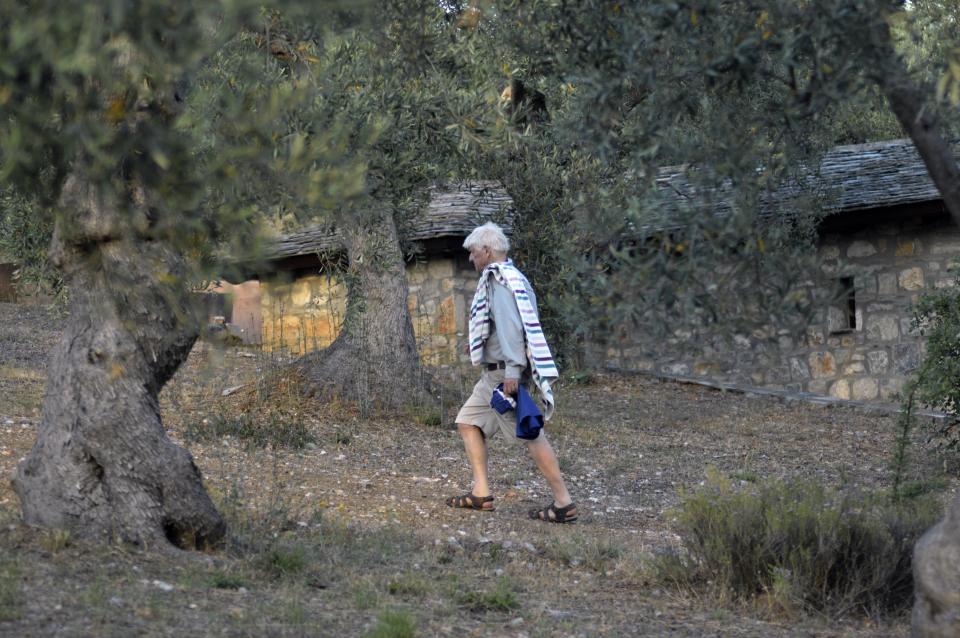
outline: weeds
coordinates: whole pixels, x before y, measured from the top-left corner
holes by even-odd
[[[357,609],[363,610],[376,608],[379,604],[380,600],[380,595],[376,588],[366,583],[362,583],[354,587],[353,592],[354,603]]]
[[[301,595],[297,592],[289,592],[282,597],[284,604],[282,608],[282,614],[283,620],[286,624],[298,626],[304,624],[307,620],[307,611],[303,603]]]
[[[247,586],[247,580],[240,575],[220,572],[212,574],[209,580],[209,586],[218,589],[223,589],[236,590],[241,588]]]
[[[53,529],[42,532],[40,540],[40,546],[47,551],[53,554],[57,554],[69,545],[71,538],[70,532],[66,530]]]
[[[755,483],[759,480],[759,476],[755,472],[748,470],[738,470],[731,473],[730,477],[732,480],[750,483]]]
[[[5,622],[17,620],[21,617],[22,613],[23,600],[20,583],[21,572],[18,564],[14,560],[0,560],[0,622]]]
[[[915,383],[911,383],[906,392],[906,399],[902,402],[897,424],[897,435],[894,452],[891,464],[893,473],[892,480],[892,490],[895,495],[899,495],[904,482],[909,463],[909,450],[911,443],[911,434],[916,424],[916,417],[914,412],[917,387]]]
[[[429,584],[421,577],[417,575],[405,574],[398,577],[388,583],[386,589],[389,594],[395,596],[404,596],[421,597],[427,594],[430,590]]]
[[[409,613],[402,611],[385,611],[378,616],[377,624],[373,631],[367,634],[367,638],[413,638],[416,634],[416,625],[414,619]]]
[[[604,573],[610,571],[623,554],[623,546],[607,538],[577,535],[562,539],[556,539],[547,545],[545,551],[548,558],[558,561],[567,566],[576,567],[581,566],[600,573]]]
[[[308,564],[308,558],[306,549],[301,545],[294,545],[290,546],[278,546],[268,551],[265,557],[265,563],[268,571],[277,577],[288,577],[301,574],[306,568]]]
[[[945,491],[949,486],[949,481],[943,477],[937,477],[937,478],[906,481],[901,482],[895,494],[898,498],[907,499],[912,499],[923,495],[936,493]]]
[[[472,591],[461,594],[458,601],[463,607],[475,612],[498,611],[505,612],[518,609],[520,605],[516,590],[510,579],[504,576],[499,579],[496,587],[490,591]]]
[[[188,423],[184,434],[187,441],[195,442],[204,441],[216,441],[229,436],[244,442],[251,447],[262,448],[288,448],[301,449],[317,441],[302,420],[276,414],[264,415],[260,419],[246,413],[235,417],[216,415],[203,419],[199,424],[195,422]]]
[[[439,411],[428,410],[428,411],[416,414],[414,418],[418,424],[429,427],[439,427],[442,423],[442,417]]]
[[[588,385],[594,381],[594,375],[593,371],[587,370],[576,370],[578,371],[566,375],[565,380],[569,385]]]
[[[913,545],[922,533],[940,517],[942,507],[931,499],[893,500],[879,495],[834,491],[813,483],[763,482],[746,491],[734,491],[729,482],[712,471],[705,490],[684,496],[678,515],[680,534],[687,554],[659,557],[656,565],[660,579],[690,586],[708,583],[740,599],[761,598],[786,610],[795,607],[819,611],[834,616],[855,612],[876,615],[895,614],[909,608],[913,593],[911,562]]]

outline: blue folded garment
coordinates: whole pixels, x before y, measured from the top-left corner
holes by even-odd
[[[504,414],[507,412],[516,408],[516,401],[510,396],[503,392],[503,384],[500,384],[494,391],[489,404],[500,414]]]
[[[532,397],[523,385],[519,385],[516,400],[503,392],[503,384],[499,384],[493,393],[490,404],[498,413],[504,414],[510,410],[516,410],[516,437],[530,441],[537,439],[543,426],[543,417],[541,412]]]

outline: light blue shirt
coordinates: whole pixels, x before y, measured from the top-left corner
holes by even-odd
[[[512,290],[507,286],[496,281],[491,274],[488,278],[489,291],[487,303],[489,308],[490,324],[490,331],[482,352],[482,362],[487,363],[497,363],[501,361],[506,362],[505,379],[521,379],[524,371],[528,367],[526,352],[525,333],[520,313]],[[524,285],[534,310],[538,312],[536,298],[528,280],[523,276]]]

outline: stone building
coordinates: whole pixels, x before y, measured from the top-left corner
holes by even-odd
[[[513,213],[509,197],[492,183],[476,182],[434,191],[425,212],[410,221],[402,235],[415,248],[413,258],[408,261],[409,307],[421,357],[429,366],[459,363],[465,359],[466,317],[476,283],[477,276],[462,247],[463,238],[477,225],[492,219],[509,228]],[[339,261],[343,254],[341,239],[327,227],[317,226],[279,238],[273,242],[266,256],[267,265],[258,276],[259,282],[246,282],[241,289],[233,288],[233,316],[244,318],[252,332],[260,326],[261,346],[267,350],[280,350],[297,355],[328,346],[339,334],[346,306],[346,290]]]
[[[805,338],[797,340],[783,336],[779,340],[740,338],[720,362],[692,357],[678,360],[667,353],[655,359],[637,354],[636,344],[628,337],[606,350],[608,367],[648,371],[666,376],[704,378],[753,386],[806,392],[845,399],[892,401],[924,354],[924,338],[912,328],[911,306],[925,290],[954,285],[948,267],[960,253],[960,229],[953,224],[922,162],[909,140],[837,147],[824,158],[817,178],[822,188],[833,193],[833,207],[819,227],[818,253],[821,270],[848,290],[846,300],[822,313],[822,319],[807,327]]]
[[[605,350],[604,364],[610,368],[650,372],[661,376],[697,378],[861,400],[892,400],[923,355],[925,342],[911,326],[911,306],[923,291],[953,284],[948,265],[960,251],[960,230],[953,225],[910,140],[897,140],[883,143],[838,147],[826,156],[817,175],[819,189],[833,193],[831,210],[819,227],[820,268],[848,288],[848,297],[808,327],[804,338],[755,339],[744,336],[718,360],[693,357],[679,358],[666,348],[658,358],[643,354],[630,334]],[[464,237],[479,223],[492,218],[509,228],[513,215],[507,194],[487,182],[435,192],[427,211],[406,228],[406,235],[421,248],[408,264],[409,304],[420,351],[428,366],[465,362],[466,316],[477,278],[461,247]],[[246,316],[252,333],[259,329],[264,348],[299,354],[329,345],[339,332],[346,304],[346,290],[335,262],[342,251],[336,234],[318,226],[283,237],[273,244],[267,272],[234,296],[234,316]],[[670,181],[682,173],[666,167],[659,178]],[[776,215],[777,201],[771,202],[771,212]]]

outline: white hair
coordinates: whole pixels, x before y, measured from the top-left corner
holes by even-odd
[[[510,246],[509,241],[501,228],[496,224],[492,222],[488,222],[480,226],[475,228],[464,241],[463,246],[466,250],[471,250],[478,247],[486,247],[496,253],[508,253]]]

